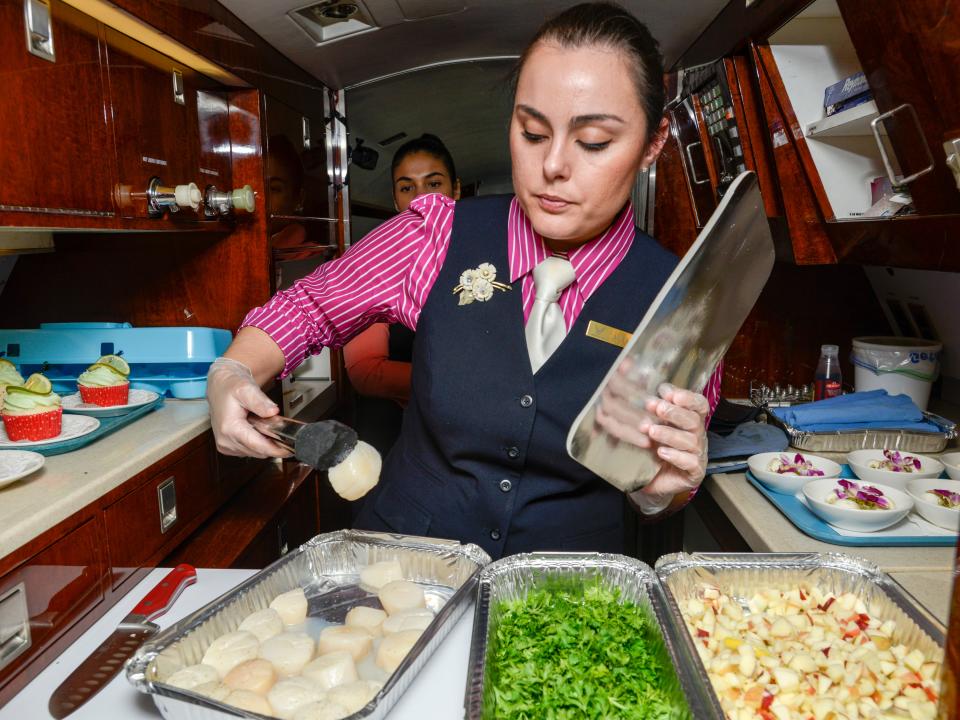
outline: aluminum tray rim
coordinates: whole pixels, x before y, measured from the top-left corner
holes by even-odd
[[[218,716],[249,718],[253,720],[276,720],[272,717],[223,704],[211,698],[156,682],[147,677],[148,668],[164,650],[186,637],[268,576],[304,553],[324,544],[353,541],[368,544],[394,545],[436,553],[455,553],[478,567],[454,592],[435,617],[436,630],[425,632],[370,702],[347,718],[365,718],[381,708],[381,701],[392,694],[411,666],[420,659],[428,645],[442,641],[465,611],[473,597],[479,574],[490,561],[489,555],[476,544],[462,544],[457,541],[348,529],[318,535],[251,576],[201,608],[160,632],[140,647],[125,665],[127,679],[140,693],[167,698],[218,712]]]

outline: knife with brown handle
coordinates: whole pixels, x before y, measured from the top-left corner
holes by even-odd
[[[159,627],[150,621],[166,612],[183,589],[196,581],[196,569],[187,564],[180,564],[164,577],[162,581],[151,590],[123,620],[115,631],[62,682],[52,695],[48,705],[49,713],[58,720],[65,718],[84,704],[95,695],[119,673],[127,659],[148,639],[159,631]]]

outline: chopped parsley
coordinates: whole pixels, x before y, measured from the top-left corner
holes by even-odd
[[[557,582],[531,592],[524,599],[498,603],[493,609],[487,671],[489,684],[485,694],[485,717],[500,720],[661,720],[691,717],[659,629],[647,610],[631,602],[620,602],[620,593],[602,588],[598,578],[588,582],[576,581]]]

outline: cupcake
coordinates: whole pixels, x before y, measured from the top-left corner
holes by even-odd
[[[130,384],[128,378],[130,370],[128,364],[120,357],[116,355],[107,355],[102,357],[79,376],[78,385],[81,398],[84,403],[107,407],[127,404]]]
[[[0,408],[2,405],[7,386],[23,386],[24,382],[23,378],[12,363],[6,359],[0,358]]]
[[[6,434],[11,441],[29,440],[33,441],[44,440],[58,436],[61,432],[62,410],[60,397],[52,391],[51,382],[42,374],[32,374],[23,386],[11,385],[7,386],[0,415],[3,421]]]

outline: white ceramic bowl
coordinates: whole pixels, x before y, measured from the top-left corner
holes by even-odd
[[[905,453],[901,451],[901,455],[909,455],[919,459],[921,463],[920,471],[910,472],[894,472],[889,470],[870,468],[868,464],[872,461],[884,461],[883,450],[877,449],[851,451],[847,456],[847,461],[857,476],[862,480],[869,483],[886,485],[905,491],[908,481],[916,479],[937,477],[944,471],[944,465],[939,461],[930,457],[913,453]]]
[[[937,458],[943,464],[950,479],[955,480],[960,480],[960,452],[954,452],[942,455]]]
[[[798,452],[794,450],[788,450],[783,452],[770,452],[753,455],[748,460],[748,465],[752,474],[767,487],[774,491],[793,495],[797,492],[807,483],[814,479],[839,477],[842,469],[840,465],[828,459],[806,453],[799,453],[807,460],[811,462],[816,469],[823,471],[824,476],[801,476],[794,474],[780,474],[768,470],[770,462],[782,455],[786,455],[792,460]]]
[[[837,479],[819,479],[807,483],[802,489],[810,510],[826,522],[839,528],[861,532],[871,532],[880,530],[895,524],[908,514],[914,505],[914,501],[907,493],[892,487],[871,483],[863,483],[877,487],[894,506],[888,510],[868,510],[856,508],[850,508],[825,502],[825,498],[837,487]]]
[[[960,531],[960,509],[951,509],[930,501],[926,495],[927,491],[935,489],[942,489],[960,493],[960,480],[933,479],[912,480],[908,482],[907,491],[914,501],[914,510],[930,523],[952,531]]]

